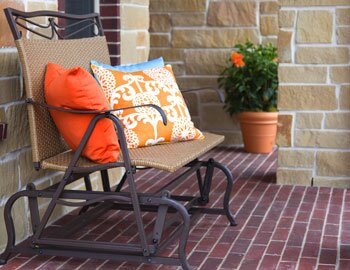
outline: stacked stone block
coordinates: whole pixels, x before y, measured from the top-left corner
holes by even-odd
[[[121,64],[127,64],[136,63],[140,62],[147,61],[149,55],[150,39],[148,30],[150,25],[149,20],[149,0],[120,0],[121,6]]]
[[[150,0],[150,32],[151,46],[150,59],[163,56],[166,62],[172,65],[179,84],[182,89],[212,86],[217,87],[217,79],[219,74],[228,63],[227,62],[233,47],[237,43],[243,43],[249,40],[254,43],[269,43],[277,44],[278,24],[278,6],[277,1],[262,1],[258,0],[236,1],[221,0],[217,1],[209,0]],[[197,126],[202,129],[226,135],[225,144],[242,144],[238,123],[225,112],[216,95],[210,92],[199,94],[190,94],[190,111]]]
[[[307,0],[301,1],[293,0],[280,0],[279,21],[280,29],[278,37],[278,46],[280,59],[279,74],[279,98],[278,105],[281,115],[281,131],[279,135],[279,151],[277,181],[281,183],[326,186],[335,186],[350,187],[350,97],[349,93],[350,77],[350,34],[350,0]]]

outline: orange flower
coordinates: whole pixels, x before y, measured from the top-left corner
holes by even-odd
[[[275,63],[279,62],[279,58],[277,57],[273,59],[273,62],[277,62]]]
[[[237,53],[238,52],[233,52],[231,56],[231,60],[234,65],[239,68],[240,67],[244,67],[245,65],[245,64],[243,60],[244,57],[243,54]]]

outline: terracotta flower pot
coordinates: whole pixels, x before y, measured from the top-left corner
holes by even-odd
[[[277,126],[278,112],[243,112],[238,114],[238,119],[240,123],[244,144],[244,149],[246,152],[257,153],[270,153],[275,145],[275,141],[277,130]]]

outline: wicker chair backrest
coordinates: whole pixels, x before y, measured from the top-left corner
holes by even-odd
[[[21,38],[16,40],[16,44],[22,66],[25,85],[26,96],[38,102],[45,102],[44,93],[44,79],[46,67],[49,62],[55,63],[67,68],[71,68],[76,66],[80,66],[89,71],[89,64],[92,59],[100,62],[110,64],[109,54],[106,40],[104,36],[98,36],[96,37],[79,39],[57,40],[34,39],[30,40]],[[68,149],[61,137],[47,109],[45,109],[29,104],[28,107],[29,121],[33,158],[33,162],[40,163],[41,161],[54,156],[67,150]]]

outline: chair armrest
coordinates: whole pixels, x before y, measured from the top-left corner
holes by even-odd
[[[67,109],[59,107],[52,106],[45,103],[37,102],[32,99],[28,98],[27,97],[26,102],[26,103],[30,104],[35,105],[49,109],[63,112],[81,114],[109,114],[112,112],[130,109],[142,107],[151,107],[157,110],[160,115],[161,115],[163,124],[167,126],[167,118],[165,113],[162,108],[156,105],[152,104],[148,104],[133,106],[115,109],[107,110],[83,110]]]
[[[189,89],[181,90],[182,93],[197,92],[197,91],[210,90],[216,92],[217,95],[219,99],[220,103],[224,103],[225,98],[223,94],[220,90],[220,89],[217,88],[212,86],[208,86],[210,87],[205,87]]]
[[[117,162],[112,164],[119,165],[123,164],[127,168],[131,168],[131,162],[126,139],[123,125],[120,119],[110,112],[121,110],[142,107],[151,107],[157,110],[161,114],[164,125],[166,125],[167,121],[166,116],[164,112],[159,106],[151,104],[140,105],[111,110],[96,110],[92,111],[86,110],[76,110],[66,109],[58,107],[48,105],[45,103],[36,102],[31,99],[27,99],[26,102],[29,104],[36,105],[44,108],[49,109],[70,113],[83,114],[89,114],[94,115],[89,124],[78,146],[67,169],[73,171],[76,167],[78,161],[98,121],[108,118],[113,122],[115,128],[118,135],[118,139],[120,147],[124,162],[120,163]]]
[[[82,139],[79,144],[79,145],[74,154],[68,169],[72,171],[80,157],[82,152],[85,147],[90,136],[95,127],[97,122],[102,119],[107,118],[111,120],[114,124],[117,131],[120,147],[124,162],[126,168],[131,168],[131,162],[124,132],[124,128],[122,123],[118,117],[111,113],[111,112],[129,109],[143,107],[151,107],[157,110],[161,116],[164,125],[167,125],[167,119],[165,113],[162,108],[156,105],[152,104],[148,104],[109,110],[77,110],[67,109],[48,105],[45,103],[33,101],[35,100],[29,98],[25,99],[27,104],[36,105],[48,109],[60,111],[69,113],[84,114],[88,114],[95,115],[90,122],[88,127],[84,134]]]

